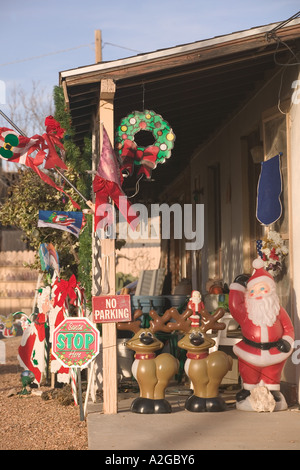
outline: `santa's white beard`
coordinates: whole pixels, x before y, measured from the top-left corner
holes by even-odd
[[[257,300],[254,298],[250,298],[248,293],[246,296],[245,301],[249,319],[257,326],[272,326],[275,322],[280,309],[280,305],[278,296],[274,290],[268,294],[264,294],[263,298]]]

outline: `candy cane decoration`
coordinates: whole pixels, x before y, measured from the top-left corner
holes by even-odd
[[[72,367],[70,369],[71,387],[73,397],[75,406],[79,405],[78,404],[77,391],[77,372],[76,368]]]
[[[77,297],[76,301],[76,305],[78,310],[78,317],[82,317],[84,316],[82,306],[82,297],[80,287],[79,289],[78,285],[74,288]]]

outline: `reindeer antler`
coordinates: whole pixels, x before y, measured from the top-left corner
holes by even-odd
[[[133,332],[136,334],[141,328],[141,322],[140,318],[143,313],[144,312],[140,309],[136,309],[133,316],[134,320],[135,321],[127,322],[118,322],[117,324],[117,328],[120,330],[128,330]]]
[[[180,330],[186,332],[190,330],[191,321],[187,318],[193,313],[192,310],[188,309],[182,314],[179,314],[178,310],[174,306],[164,313],[163,317],[157,316],[156,311],[154,316],[151,315],[154,321],[151,322],[151,327],[152,331],[158,331],[171,332],[176,330]],[[173,322],[169,321],[172,319],[176,321]]]
[[[225,329],[226,325],[225,323],[219,323],[218,320],[222,318],[226,312],[224,308],[218,308],[214,314],[211,314],[204,309],[200,312],[201,318],[201,331],[205,332],[211,329],[214,330],[221,330]]]
[[[168,310],[161,316],[157,314],[157,312],[153,309],[149,310],[149,314],[152,319],[152,321],[150,321],[150,328],[153,333],[159,331],[165,332],[169,332],[168,325],[166,324],[170,319],[171,317]]]

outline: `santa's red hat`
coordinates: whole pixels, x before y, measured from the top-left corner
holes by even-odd
[[[264,261],[259,257],[253,261],[252,265],[255,271],[249,279],[247,285],[247,289],[251,288],[253,286],[259,282],[267,282],[270,286],[274,287],[275,283],[273,278],[271,274],[266,271],[264,267]]]

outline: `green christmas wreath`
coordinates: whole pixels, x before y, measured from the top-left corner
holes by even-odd
[[[157,166],[157,163],[163,163],[171,156],[171,152],[174,146],[175,139],[175,135],[169,124],[159,115],[152,111],[146,110],[142,112],[134,111],[121,120],[116,132],[116,149],[118,152],[122,163],[121,170],[127,170],[132,175],[135,165],[140,167],[139,173],[144,173],[149,179],[151,176],[151,170]],[[138,146],[135,140],[135,135],[141,131],[146,131],[150,132],[155,140],[153,144],[145,147]]]

